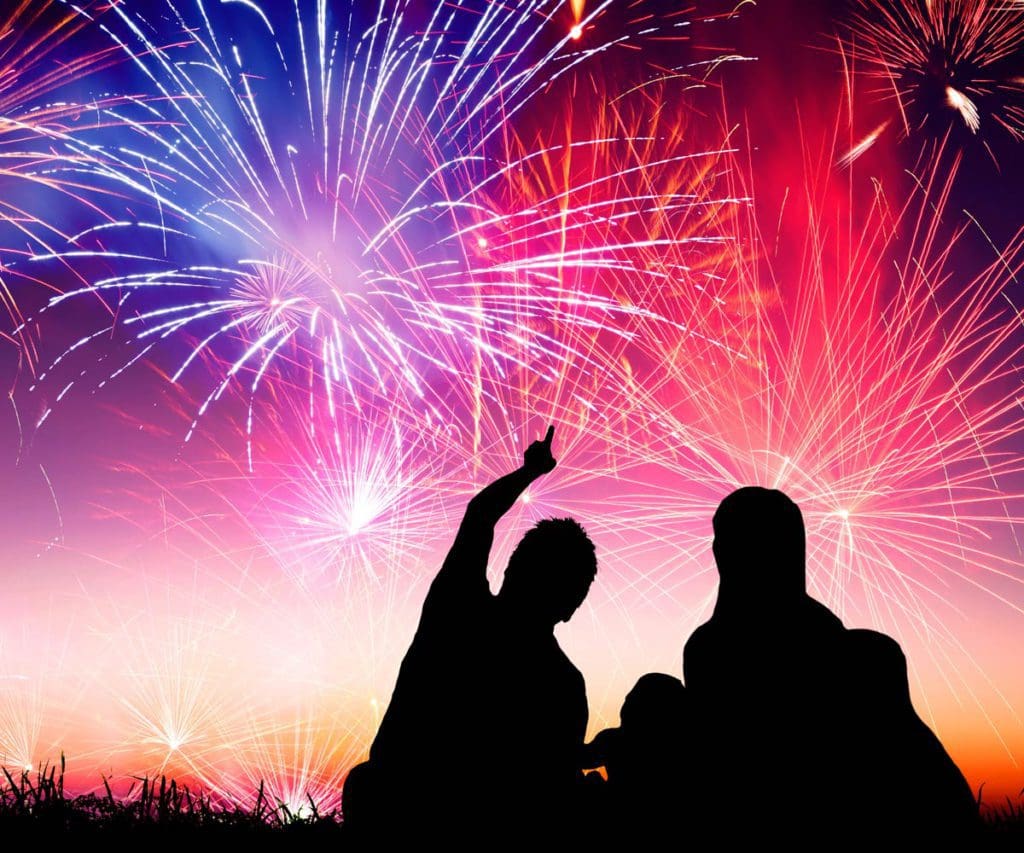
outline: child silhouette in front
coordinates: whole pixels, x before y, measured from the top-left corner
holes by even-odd
[[[680,679],[662,673],[649,673],[642,676],[627,695],[620,711],[620,727],[602,730],[584,749],[584,767],[605,767],[607,782],[592,800],[600,799],[596,816],[612,835],[622,838],[665,838],[683,821],[690,801],[687,739],[693,727],[689,717],[686,691]]]

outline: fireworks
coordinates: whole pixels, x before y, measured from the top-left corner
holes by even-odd
[[[236,753],[216,776],[204,781],[229,803],[254,808],[260,791],[271,804],[286,810],[282,817],[309,819],[314,813],[329,814],[340,808],[342,783],[347,769],[357,763],[357,754],[348,747],[352,742],[352,731],[329,722],[336,719],[337,706],[330,708],[298,710],[291,720],[254,727],[250,737],[239,745]]]
[[[519,463],[527,445],[554,424],[557,468],[531,486],[500,526],[489,565],[496,575],[525,528],[542,516],[575,516],[595,539],[600,567],[591,597],[558,638],[587,677],[593,727],[611,720],[638,672],[677,669],[683,641],[713,600],[710,516],[728,490],[750,482],[783,488],[801,505],[808,525],[809,589],[851,623],[898,634],[921,684],[914,698],[951,694],[983,716],[1004,704],[973,657],[961,617],[979,596],[1016,616],[1023,611],[1016,527],[1021,521],[1020,321],[1012,306],[1021,241],[996,252],[975,222],[957,220],[950,197],[955,175],[918,161],[910,188],[862,180],[863,153],[894,126],[910,133],[939,120],[987,143],[996,124],[1019,136],[1021,8],[976,2],[860,3],[844,50],[897,105],[842,157],[830,143],[804,162],[805,185],[754,189],[792,175],[801,150],[772,144],[774,175],[750,173],[758,132],[697,111],[693,98],[717,60],[688,63],[677,40],[702,19],[688,11],[661,16],[645,2],[253,2],[126,2],[77,9],[38,2],[13,5],[0,47],[0,144],[21,151],[1,180],[26,178],[33,204],[52,191],[73,200],[44,219],[7,206],[3,272],[33,283],[7,302],[24,353],[32,343],[32,397],[17,464],[44,463],[48,519],[57,505],[60,534],[31,552],[67,574],[25,571],[93,606],[69,656],[87,664],[70,709],[62,686],[0,649],[0,762],[16,767],[54,758],[49,744],[66,744],[89,786],[102,771],[173,775],[233,802],[252,803],[258,789],[297,816],[337,807],[341,780],[370,744],[424,596],[472,494]],[[14,72],[59,53],[66,71],[34,77]],[[811,151],[820,116],[802,106],[799,139]],[[90,92],[87,131],[61,87]],[[64,741],[46,729],[59,717],[74,719],[76,737]],[[5,628],[35,614],[30,603],[1,612]],[[94,447],[116,462],[97,489]],[[30,15],[41,8],[62,15],[43,28]],[[787,189],[782,213],[763,200]]]
[[[899,637],[920,669],[930,661],[966,692],[975,672],[957,627],[959,599],[977,590],[987,594],[999,605],[1021,612],[1019,598],[1003,586],[1021,584],[1016,559],[991,552],[988,542],[1021,522],[1021,495],[1013,487],[1023,468],[1012,443],[1024,425],[1015,366],[1021,354],[1019,317],[1006,300],[1006,289],[1019,271],[1022,245],[1018,239],[967,283],[956,275],[953,257],[978,226],[970,220],[959,226],[945,205],[953,178],[929,168],[898,207],[878,187],[861,210],[831,188],[836,176],[804,188],[808,206],[789,212],[776,248],[762,237],[753,210],[737,240],[758,248],[748,260],[737,258],[717,289],[723,305],[717,321],[734,352],[698,346],[693,336],[659,355],[663,380],[643,385],[662,412],[662,450],[650,449],[675,476],[661,497],[649,497],[636,522],[651,530],[661,528],[677,548],[677,567],[692,561],[710,567],[710,519],[719,500],[736,487],[753,484],[782,489],[800,505],[808,529],[808,590],[851,624],[875,627]]]
[[[1019,4],[988,0],[911,0],[905,3],[886,0],[858,0],[853,9],[847,46],[854,59],[864,61],[878,84],[876,92],[895,100],[900,122],[908,135],[930,123],[937,127],[948,127],[951,113],[972,134],[983,134],[996,125],[1018,140],[1024,137],[1024,86],[1021,73],[1024,62],[1024,10]]]
[[[184,339],[189,349],[169,373],[181,382],[209,352],[224,368],[199,408],[200,417],[231,388],[252,396],[270,378],[299,387],[315,385],[330,404],[361,410],[401,396],[440,417],[439,404],[483,369],[498,375],[510,365],[581,365],[577,333],[597,324],[614,333],[644,311],[619,297],[607,279],[650,279],[636,262],[637,248],[654,244],[638,221],[691,200],[637,194],[630,178],[652,168],[671,168],[697,153],[670,151],[660,163],[636,160],[605,173],[612,161],[600,149],[644,147],[648,139],[577,137],[525,147],[513,119],[532,124],[546,99],[595,57],[640,38],[635,32],[616,33],[612,41],[575,47],[540,2],[512,8],[495,4],[438,6],[426,20],[406,3],[340,7],[318,0],[288,8],[240,4],[195,16],[171,2],[163,10],[177,28],[160,40],[158,20],[125,3],[114,7],[101,26],[129,55],[152,91],[115,115],[132,126],[133,147],[111,143],[103,149],[132,175],[145,171],[149,189],[130,176],[123,181],[150,217],[79,231],[70,252],[39,253],[33,263],[105,264],[117,271],[55,296],[31,324],[90,295],[107,301],[115,323],[80,339],[54,360],[40,381],[87,344],[126,333],[139,347],[134,362],[168,339]],[[538,168],[571,168],[569,184],[522,190]],[[599,18],[607,3],[581,14],[580,26]],[[642,34],[659,29],[645,20]]]

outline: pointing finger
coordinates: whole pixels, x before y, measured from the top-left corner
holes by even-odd
[[[554,431],[554,425],[549,425],[546,435],[544,439],[544,443],[550,448],[553,437]]]

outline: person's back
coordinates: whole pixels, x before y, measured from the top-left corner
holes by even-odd
[[[846,630],[847,655],[843,671],[848,681],[849,716],[856,728],[859,760],[851,765],[851,773],[860,773],[850,781],[859,808],[867,817],[866,828],[917,843],[940,840],[946,845],[967,838],[979,828],[978,807],[967,781],[932,730],[917,715],[910,695],[906,659],[897,641],[881,633],[863,629]]]
[[[833,766],[844,761],[840,756],[843,724],[835,709],[842,707],[842,685],[834,666],[841,647],[842,624],[825,608],[808,598],[778,614],[778,624],[768,620],[736,621],[729,617],[713,619],[693,633],[684,650],[684,680],[693,698],[695,725],[707,734],[696,760],[708,785],[699,812],[724,826],[739,828],[729,817],[732,812],[746,815],[753,831],[789,833],[793,822],[829,823],[836,819],[835,810],[842,808],[848,794]]]
[[[942,824],[950,820],[959,826],[972,805],[966,781],[911,706],[903,656],[894,640],[872,631],[848,631],[831,611],[806,595],[804,583],[804,529],[799,509],[782,492],[747,487],[726,497],[715,516],[715,555],[721,578],[718,601],[712,618],[693,633],[684,650],[684,677],[708,740],[700,760],[710,788],[703,810],[711,824],[727,825],[735,833],[751,832],[813,838],[841,827],[869,839],[890,822],[907,824],[911,817],[898,808],[917,793],[893,788],[893,772],[908,781],[927,772],[943,781],[927,786],[934,802],[922,805],[919,815]],[[747,824],[726,821],[735,810],[747,815]]]

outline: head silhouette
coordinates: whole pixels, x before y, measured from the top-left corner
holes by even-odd
[[[687,699],[684,686],[679,678],[662,673],[648,673],[641,676],[627,695],[620,711],[621,727],[641,736],[658,737],[662,732],[670,731],[684,724]]]
[[[572,519],[542,519],[523,536],[510,557],[499,596],[503,603],[511,607],[531,622],[552,626],[561,621],[567,621],[583,601],[595,577],[597,565],[595,547],[582,527]]]
[[[791,499],[779,490],[745,486],[733,492],[721,502],[713,518],[714,539],[713,550],[720,576],[720,590],[732,595],[754,598],[784,599],[805,594],[805,531],[801,510]]]

